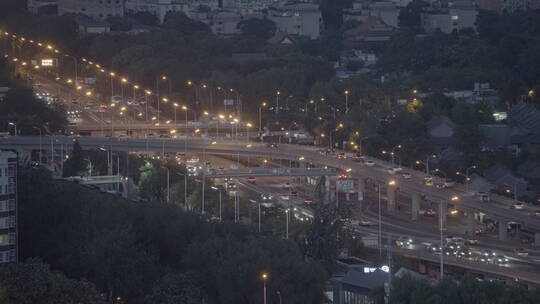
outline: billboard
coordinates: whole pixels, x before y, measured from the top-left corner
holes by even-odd
[[[224,99],[224,104],[225,106],[230,105],[234,105],[234,100],[232,99]]]
[[[54,60],[52,59],[42,59],[41,62],[41,66],[47,67],[51,67],[54,66]]]
[[[336,185],[337,191],[343,192],[348,191],[352,191],[353,189],[354,181],[351,179],[347,179],[345,180],[338,180],[336,181]]]

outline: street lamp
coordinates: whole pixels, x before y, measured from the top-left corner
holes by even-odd
[[[222,220],[222,192],[220,188],[213,186],[210,188],[219,192],[219,217],[220,223]]]
[[[275,112],[277,117],[278,111],[279,113],[279,97],[281,94],[281,92],[280,91],[276,91],[276,103]]]
[[[349,110],[348,104],[348,100],[350,92],[349,90],[345,90],[344,92],[345,96],[345,100],[346,104],[345,102],[346,109],[345,113],[348,114]]]
[[[392,164],[392,168],[394,168],[395,157],[394,156],[395,152],[394,152],[396,148],[402,148],[402,145],[400,144],[396,146],[394,146],[391,150],[391,156]]]
[[[263,283],[263,304],[267,304],[266,289],[266,282],[268,278],[268,274],[267,273],[263,273],[262,275]]]
[[[466,169],[466,191],[468,194],[469,190],[469,179],[470,181],[469,174],[469,170],[474,169],[476,169],[476,165],[474,165]]]
[[[16,123],[10,122],[8,122],[8,126],[9,125],[14,127],[14,136],[17,136],[18,132],[17,131],[17,127]]]
[[[264,101],[260,104],[259,109],[259,131],[261,138],[261,143],[263,138],[262,135],[262,107],[266,107],[267,105],[268,104]]]

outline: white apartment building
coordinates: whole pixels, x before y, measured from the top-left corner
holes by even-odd
[[[478,13],[477,9],[470,1],[456,1],[448,4],[448,8],[428,10],[422,14],[422,24],[427,33],[439,30],[444,33],[449,34],[455,31],[459,31],[468,28],[475,30],[476,28],[476,20]]]
[[[13,152],[0,150],[0,263],[17,262],[17,191],[16,183],[17,169],[17,155]]]
[[[81,14],[86,15],[97,20],[102,20],[112,16],[124,16],[124,0],[58,0],[58,15],[71,14]]]
[[[285,32],[292,35],[306,36],[313,40],[318,38],[320,34],[322,21],[322,16],[318,5],[310,3],[286,3],[275,7],[270,7],[268,13],[268,18],[276,23],[276,27],[278,31]]]
[[[219,4],[219,0],[125,0],[125,6],[126,12],[148,12],[154,14],[162,24],[168,12],[184,12],[188,17],[192,17],[190,13],[196,11],[199,6],[206,6],[213,10],[217,9]]]

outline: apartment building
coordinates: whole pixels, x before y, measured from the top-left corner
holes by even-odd
[[[320,34],[322,22],[322,16],[318,5],[310,3],[286,3],[274,7],[270,7],[268,11],[268,18],[276,23],[277,31],[285,32],[291,35],[306,36],[313,40],[318,38]]]
[[[464,29],[476,29],[476,20],[478,13],[476,6],[471,1],[457,1],[448,3],[448,7],[428,9],[422,13],[421,17],[422,19],[422,24],[427,33],[439,30],[444,33],[449,34],[453,32],[458,32]]]
[[[0,150],[0,263],[17,262],[17,192],[16,180],[17,172],[17,155],[13,152]]]
[[[124,0],[58,0],[58,15],[71,14],[82,14],[88,16],[97,20],[102,20],[112,16],[124,16]]]

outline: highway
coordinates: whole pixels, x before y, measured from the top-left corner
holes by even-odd
[[[516,246],[511,242],[501,242],[488,237],[480,237],[479,245],[472,245],[467,247],[474,255],[470,257],[460,257],[445,253],[444,264],[469,269],[482,273],[487,273],[540,284],[540,258],[537,252],[530,252],[529,257],[516,257],[512,250]],[[438,263],[440,259],[439,254],[431,252],[426,244],[438,244],[440,236],[437,227],[437,221],[429,217],[424,218],[417,222],[408,221],[399,215],[389,214],[383,209],[382,216],[383,247],[386,243],[387,233],[392,236],[392,251],[406,257]],[[297,182],[295,178],[283,177],[266,177],[257,179],[256,184],[249,183],[243,178],[233,179],[238,186],[239,195],[253,201],[260,201],[260,195],[264,193],[271,193],[274,197],[274,202],[283,208],[295,208],[297,213],[311,212],[309,206],[303,204],[304,199],[318,200],[313,196],[313,185]],[[373,223],[377,223],[377,194],[373,191],[367,191],[362,211],[354,213],[351,223],[346,225],[361,235],[367,234],[378,235],[378,226],[361,226],[357,224],[359,219],[369,220]],[[237,162],[214,156],[206,156],[205,159],[212,161],[212,167],[234,168],[243,166]],[[456,231],[461,224],[459,217],[453,217],[448,221],[449,227],[448,235],[460,236]],[[490,252],[499,257],[503,257],[508,260],[504,262],[487,261],[483,262],[479,260],[485,252]],[[409,246],[398,246],[396,241],[401,238],[410,238],[414,238],[414,244]],[[290,196],[291,188],[299,194],[294,197]],[[298,217],[290,220],[296,221]],[[264,224],[264,214],[262,220]],[[357,202],[348,202],[354,204]]]
[[[500,198],[494,198],[492,203],[481,202],[467,193],[459,186],[448,189],[441,189],[424,185],[422,173],[415,172],[410,180],[397,175],[388,173],[385,169],[391,166],[386,162],[376,159],[371,159],[375,162],[375,166],[369,166],[349,160],[343,160],[318,153],[318,147],[283,144],[276,148],[270,148],[263,144],[257,143],[251,143],[221,139],[217,139],[213,141],[199,138],[169,139],[144,139],[89,137],[73,137],[55,136],[56,142],[70,145],[76,138],[84,148],[95,148],[101,146],[111,146],[114,150],[140,152],[164,152],[181,153],[185,151],[190,152],[285,159],[299,161],[300,157],[304,161],[345,170],[350,169],[353,176],[357,178],[367,178],[386,185],[390,180],[395,180],[400,190],[406,193],[415,193],[424,194],[427,200],[437,203],[442,201],[449,202],[452,197],[458,196],[460,200],[451,202],[458,209],[485,213],[494,218],[517,222],[530,229],[540,232],[540,219],[529,214],[510,208],[512,201]],[[0,146],[7,148],[28,148],[39,149],[39,137],[9,137],[0,139]],[[43,142],[49,142],[51,138],[47,137]]]

